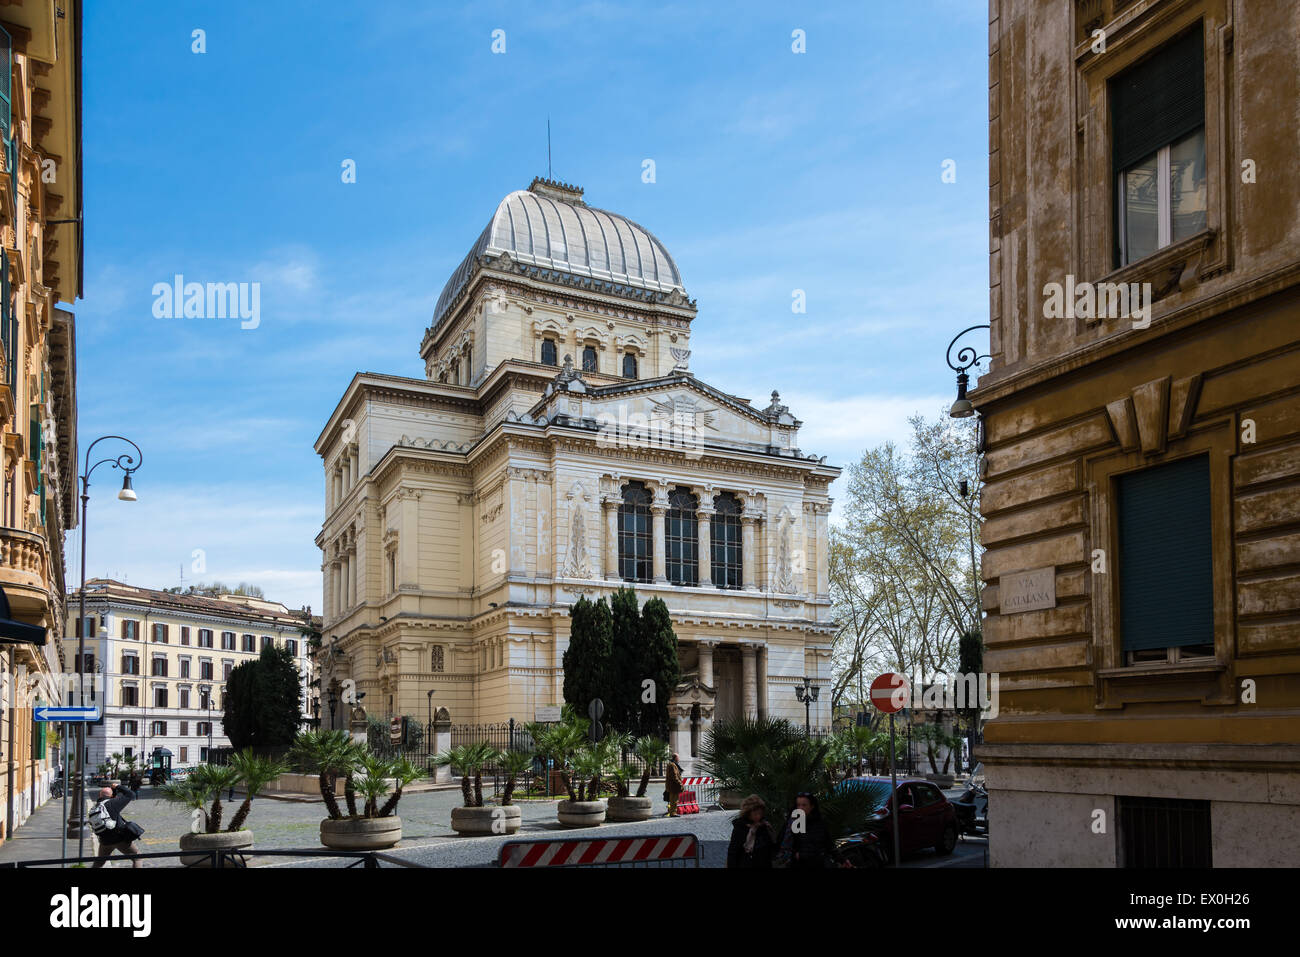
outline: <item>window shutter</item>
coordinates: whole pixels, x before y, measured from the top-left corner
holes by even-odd
[[[1119,573],[1121,592],[1121,630],[1124,651],[1214,643],[1211,543],[1211,514],[1209,457],[1198,456],[1120,476],[1118,483]]]
[[[1110,82],[1114,169],[1115,173],[1125,170],[1138,161],[1204,125],[1204,75],[1202,26],[1196,28],[1123,73]]]

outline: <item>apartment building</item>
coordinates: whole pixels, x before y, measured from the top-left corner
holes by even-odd
[[[204,762],[212,748],[230,746],[222,726],[225,683],[234,667],[256,658],[269,643],[289,650],[300,670],[304,722],[308,720],[313,673],[308,638],[302,631],[308,624],[306,611],[292,611],[281,603],[243,596],[204,597],[138,587],[112,580],[94,579],[87,582],[86,613],[87,657],[83,668],[105,696],[103,720],[87,727],[86,766],[92,769],[115,753],[147,761],[157,748],[169,749],[175,767]],[[74,662],[81,628],[78,592],[68,594],[68,617],[75,623],[74,634],[64,640],[65,657]]]
[[[56,678],[64,669],[56,636],[64,634],[64,536],[77,522],[77,420],[74,316],[63,306],[75,302],[82,294],[81,66],[81,4],[75,0],[12,0],[0,6],[0,275],[0,581],[11,622],[43,629],[43,640],[22,634],[22,627],[0,628],[0,842],[48,799],[58,751],[51,729],[34,719],[33,708],[59,699]]]
[[[988,773],[993,866],[1296,866],[1300,861],[1300,181],[1295,168],[1300,149],[1300,0],[992,0],[989,7],[991,366],[970,397],[982,417],[986,474],[982,493],[987,669],[1001,675],[1000,711],[978,751]]]

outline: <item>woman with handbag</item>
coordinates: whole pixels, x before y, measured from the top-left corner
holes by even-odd
[[[138,795],[123,784],[117,783],[99,791],[100,802],[88,814],[88,821],[99,842],[97,858],[91,868],[102,868],[114,851],[118,851],[132,860],[132,868],[139,868],[143,866],[137,856],[140,852],[135,840],[145,832],[140,825],[125,820],[120,812]]]

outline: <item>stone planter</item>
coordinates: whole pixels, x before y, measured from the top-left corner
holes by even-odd
[[[246,829],[235,832],[201,833],[185,833],[180,836],[179,847],[181,851],[208,852],[218,850],[238,850],[252,846],[254,839],[253,832]],[[214,867],[213,858],[206,854],[182,855],[180,861],[185,867],[208,868]],[[239,866],[227,859],[224,867]]]
[[[346,818],[337,820],[323,819],[320,825],[320,841],[323,846],[341,850],[379,850],[394,846],[402,837],[401,818],[395,815],[381,818]]]
[[[955,779],[953,775],[940,773],[927,773],[924,778],[942,789],[953,787]]]
[[[725,810],[738,810],[741,808],[744,796],[738,791],[733,791],[723,790],[718,793],[718,802]]]
[[[459,834],[465,836],[507,834],[517,833],[521,824],[521,808],[516,805],[501,807],[461,807],[453,808],[451,816],[451,827]]]
[[[605,821],[607,810],[606,804],[603,800],[591,801],[575,801],[563,800],[558,803],[557,814],[558,821],[565,826],[578,828],[599,826]]]
[[[607,819],[612,822],[624,822],[648,820],[652,815],[652,799],[648,797],[623,797],[613,796],[608,799]]]

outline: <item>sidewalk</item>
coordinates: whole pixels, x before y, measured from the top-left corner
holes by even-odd
[[[13,834],[0,848],[0,863],[18,860],[58,858],[63,856],[63,835],[64,823],[62,798],[53,798],[35,811],[24,824],[15,830]],[[87,827],[84,845],[84,856],[94,855],[96,846],[92,833]],[[73,838],[68,840],[68,854],[76,856],[77,840]],[[69,797],[69,812],[72,806]]]

